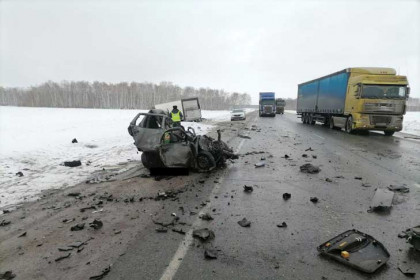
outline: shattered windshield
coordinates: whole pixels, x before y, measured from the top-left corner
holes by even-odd
[[[362,90],[362,98],[368,98],[389,99],[401,99],[406,97],[407,88],[406,86],[384,85],[363,85]]]

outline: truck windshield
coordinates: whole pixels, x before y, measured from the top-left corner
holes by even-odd
[[[407,90],[406,86],[384,85],[366,85],[366,84],[362,86],[362,93],[361,97],[364,98],[375,98],[382,99],[380,98],[391,99],[401,99],[406,97],[406,94]]]

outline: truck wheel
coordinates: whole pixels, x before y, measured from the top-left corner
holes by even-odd
[[[385,136],[392,136],[394,133],[394,131],[384,131]]]
[[[308,123],[312,125],[315,125],[316,121],[315,122],[314,117],[315,116],[311,115],[310,114]]]
[[[197,169],[200,171],[209,171],[215,168],[216,167],[216,163],[214,158],[212,154],[208,152],[204,151],[202,151],[197,154],[196,159]]]
[[[335,125],[334,127],[334,122],[333,117],[330,117],[329,120],[329,128],[332,129],[336,129]]]
[[[350,134],[353,134],[354,132],[352,125],[353,127],[353,123],[352,116],[349,116],[347,119],[345,127],[345,131]]]
[[[160,158],[159,154],[157,153],[147,152],[143,152],[141,156],[141,160],[143,165],[148,169],[155,168],[160,168],[164,167],[164,165]]]

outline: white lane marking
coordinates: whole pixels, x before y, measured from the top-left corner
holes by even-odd
[[[325,138],[314,133],[314,135],[322,139],[326,139]]]
[[[418,188],[420,188],[420,184],[416,183],[414,183],[414,187],[415,186]]]
[[[205,207],[203,207],[199,213],[197,218],[192,225],[190,229],[186,234],[183,241],[180,244],[176,252],[168,266],[165,270],[160,279],[161,280],[169,280],[173,279],[179,268],[183,260],[187,253],[187,252],[193,241],[192,233],[194,229],[198,228],[202,223],[201,219],[199,217],[205,213],[210,211],[211,205],[210,201]],[[225,179],[223,176],[215,185],[209,197],[214,197],[218,192],[221,186]],[[245,139],[242,139],[237,148],[235,153],[238,153],[242,147]]]

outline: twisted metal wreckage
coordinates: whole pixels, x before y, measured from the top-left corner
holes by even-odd
[[[134,138],[134,143],[138,150],[142,152],[141,159],[144,166],[149,169],[158,168],[190,168],[202,172],[210,171],[218,166],[224,165],[226,159],[237,159],[238,157],[228,145],[221,140],[221,133],[218,129],[218,138],[217,140],[205,135],[196,135],[195,130],[189,126],[187,130],[182,127],[173,127],[172,121],[163,110],[153,109],[146,113],[138,113],[130,123],[128,130],[129,134]],[[140,119],[141,115],[144,118]]]

